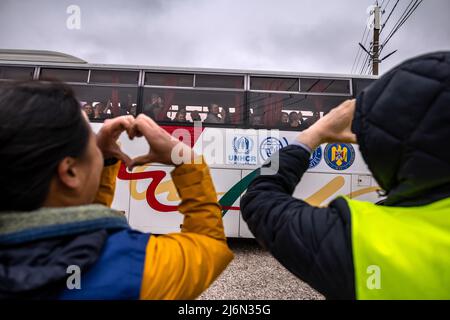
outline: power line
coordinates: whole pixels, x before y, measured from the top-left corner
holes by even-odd
[[[403,12],[398,19],[394,25],[386,38],[389,38],[390,36],[400,23],[407,14],[413,5],[416,0],[411,0]]]
[[[353,70],[356,70],[359,64],[363,52],[359,46],[358,47],[357,54],[354,61],[351,72],[353,72]],[[363,35],[361,39],[361,42],[364,46],[368,38],[369,34],[367,26],[364,29]]]
[[[383,24],[382,25],[380,31],[380,36],[385,26],[389,20],[392,14],[395,10],[395,9],[397,6],[400,0],[397,0],[397,1],[391,10],[387,18]]]
[[[360,74],[365,74],[365,73],[367,69],[370,65],[370,59],[371,57],[368,53],[365,58],[361,67]],[[370,46],[368,51],[371,52],[373,48],[373,44],[371,41]]]
[[[359,62],[359,60],[361,52],[360,48],[358,46],[358,49],[352,65],[351,72],[352,73],[355,67]],[[364,36],[367,30],[367,28],[365,28],[361,39],[361,42],[363,38],[364,40]]]
[[[391,0],[388,0],[388,1],[385,7],[381,9],[384,10],[388,7]],[[384,2],[384,0],[381,6],[382,8],[382,6]]]
[[[382,44],[380,49],[380,53],[382,51],[385,46],[390,40],[393,36],[401,27],[411,16],[423,1],[424,0],[416,0],[415,2],[411,1],[410,5],[412,4],[411,8],[409,8],[409,5],[405,11],[407,13],[403,15],[402,14],[403,18],[399,19],[398,23],[394,27],[391,31],[388,36]]]
[[[352,73],[355,67],[356,64],[357,66],[357,61],[359,61],[359,59],[361,50],[358,46],[358,50],[357,51],[352,65],[351,72]],[[361,41],[361,43],[364,38],[365,33],[366,35],[367,28],[365,28],[362,36]]]
[[[363,44],[362,42],[363,46],[366,46],[367,42],[369,38],[370,32],[367,32],[366,37],[364,40]],[[363,50],[362,52],[361,50],[361,57],[364,53]]]
[[[351,73],[357,70],[362,56],[364,53],[358,45],[358,48],[357,55],[355,59],[354,64],[352,67]],[[363,35],[363,36],[360,43],[364,45],[365,46],[370,32],[367,32],[368,28],[365,28]],[[365,39],[364,37],[365,34]]]

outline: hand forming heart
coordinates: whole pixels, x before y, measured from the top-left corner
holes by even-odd
[[[105,158],[109,158],[114,157],[124,162],[127,167],[131,169],[132,167],[152,162],[157,162],[165,164],[176,165],[182,164],[185,159],[191,160],[196,156],[191,148],[173,137],[158,125],[150,118],[142,114],[135,119],[133,116],[123,116],[105,121],[97,136],[97,145],[102,152]],[[125,130],[129,138],[131,138],[144,136],[151,148],[147,154],[132,159],[120,149],[120,147],[116,142],[120,135]]]

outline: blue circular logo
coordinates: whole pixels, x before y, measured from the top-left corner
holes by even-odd
[[[337,170],[345,170],[349,168],[353,164],[355,157],[355,152],[353,147],[351,144],[339,143],[332,143],[326,145],[324,152],[324,157],[327,164],[331,169]]]
[[[319,147],[315,149],[313,153],[311,155],[309,161],[309,169],[316,167],[320,162],[322,157],[322,150],[320,146]]]
[[[265,161],[269,158],[275,153],[282,148],[288,145],[288,143],[286,137],[281,140],[277,138],[273,137],[268,137],[264,139],[260,145],[260,154],[263,161]]]
[[[238,154],[249,154],[253,147],[253,140],[246,137],[234,137],[233,142],[233,148],[235,153]]]

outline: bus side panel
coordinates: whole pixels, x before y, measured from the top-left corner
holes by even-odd
[[[239,213],[239,236],[245,238],[254,238],[254,236],[249,229],[246,222],[244,220],[241,213]],[[242,170],[242,179],[254,171],[252,170]],[[240,198],[245,194],[246,190],[240,195],[239,200],[240,202]]]
[[[210,169],[214,185],[219,199],[236,184],[241,180],[241,170],[231,169],[215,169]],[[223,209],[227,210],[223,218],[225,233],[227,237],[239,237],[239,222],[240,212],[238,208],[239,206],[240,198],[238,198],[233,204],[223,207]]]
[[[144,172],[148,174],[155,174],[154,178],[150,178],[129,181],[131,198],[130,201],[130,223],[132,227],[145,232],[150,232],[158,234],[164,234],[172,232],[179,232],[183,221],[183,217],[177,210],[180,199],[171,178],[170,173],[174,167],[162,166],[142,166],[134,169],[134,172]],[[241,179],[240,170],[210,169],[211,175],[219,198]],[[237,237],[239,224],[239,212],[236,208],[239,202],[237,199],[229,208],[223,219],[226,235],[232,237]]]
[[[340,195],[349,195],[351,191],[351,176],[350,174],[316,173],[306,172],[294,191],[293,195],[295,198],[302,199],[311,205],[316,206],[326,206],[335,198]]]
[[[112,208],[116,210],[123,211],[126,216],[128,221],[130,221],[130,214],[129,216],[130,210],[130,192],[129,185],[128,181],[124,181],[119,179],[116,179],[116,186],[114,198],[111,207]]]
[[[179,202],[179,198],[171,179],[170,173],[173,169],[171,166],[143,166],[134,168],[133,173],[145,173],[149,176],[145,179],[129,180],[130,190],[130,226],[144,232],[151,232],[157,234],[164,234],[172,232],[179,232],[182,221],[182,216],[177,212],[176,207]]]
[[[310,204],[316,206],[325,206],[338,195],[350,195],[351,191],[352,176],[348,174],[315,173],[306,172],[301,181],[297,186],[293,194],[294,197],[304,200]],[[240,237],[253,237],[245,222],[241,216],[240,233]],[[251,171],[243,170],[243,176],[248,175]]]
[[[383,198],[376,192],[380,189],[375,179],[370,175],[362,175],[352,174],[352,192],[350,197],[362,201],[366,201],[375,203],[381,200]]]

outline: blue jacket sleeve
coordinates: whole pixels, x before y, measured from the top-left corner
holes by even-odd
[[[314,207],[303,201],[291,196],[304,173],[308,168],[310,153],[299,145],[291,145],[282,149],[269,160],[263,167],[277,167],[271,162],[278,161],[278,170],[270,175],[260,175],[256,177],[241,200],[241,212],[250,229],[260,244],[270,251],[276,259],[295,275],[329,298],[334,299],[355,299],[353,263],[351,243],[350,211],[344,198],[335,199],[327,208]]]

